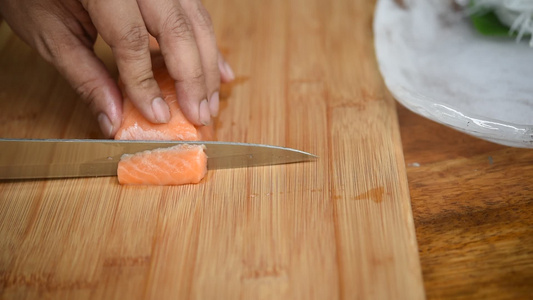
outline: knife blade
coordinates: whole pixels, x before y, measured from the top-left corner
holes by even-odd
[[[116,176],[118,162],[123,154],[131,154],[147,150],[170,147],[180,144],[198,144],[205,145],[205,151],[208,157],[208,169],[218,169],[260,166],[301,162],[314,160],[318,157],[309,153],[294,149],[268,145],[227,142],[201,141],[138,141],[59,139],[0,139],[0,179],[62,178],[77,177]]]

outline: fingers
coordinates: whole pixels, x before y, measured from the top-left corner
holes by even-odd
[[[88,17],[79,6],[74,4],[70,6],[63,6],[64,11],[50,11],[51,15],[60,15],[64,18],[48,18],[44,22],[32,24],[31,30],[24,35],[31,45],[35,47],[44,58],[53,64],[75,89],[84,101],[88,102],[90,108],[96,116],[102,131],[108,137],[113,137],[121,124],[122,104],[122,98],[118,87],[102,62],[97,58],[92,49],[96,36],[96,32]],[[66,28],[66,22],[72,25]],[[29,20],[35,19],[29,16]]]
[[[91,110],[97,117],[98,122],[102,131],[106,137],[113,137],[121,124],[122,106],[122,98],[117,85],[103,64],[86,45],[76,38],[65,33],[61,40],[49,39],[47,48],[50,52],[43,55],[51,61],[75,89],[82,99],[88,103]]]
[[[63,57],[65,65],[63,72],[75,89],[88,104],[91,110],[96,116],[101,129],[105,136],[111,138],[115,135],[121,124],[122,110],[122,97],[119,89],[114,79],[112,78],[103,64],[89,49],[85,48],[76,51],[65,53]],[[79,62],[83,59],[83,63]]]
[[[97,33],[91,22],[89,17],[78,2],[66,2],[61,5],[55,5],[49,1],[39,1],[39,5],[28,4],[24,5],[16,1],[2,2],[7,6],[2,6],[2,12],[14,30],[30,45],[36,49],[43,58],[55,66],[89,105],[92,111],[96,115],[103,133],[108,137],[112,137],[118,129],[121,123],[121,104],[122,98],[116,84],[101,61],[95,55],[92,50]]]
[[[216,115],[218,109],[219,73],[217,63],[216,45],[210,23],[205,11],[200,9],[196,0],[189,1],[183,7],[179,1],[155,0],[150,1],[142,0],[137,0],[149,32],[158,40],[163,55],[170,75],[175,81],[177,95],[180,106],[185,116],[193,123],[197,125],[208,125],[211,118],[211,108]],[[212,104],[210,110],[209,100]]]
[[[218,115],[220,81],[227,82],[234,78],[233,71],[218,52],[212,24],[209,15],[199,0],[108,0],[104,1],[94,0],[81,0],[102,37],[112,48],[126,93],[134,104],[147,119],[155,123],[166,123],[170,117],[169,107],[161,97],[160,90],[153,76],[149,48],[149,33],[157,38],[170,75],[175,81],[176,92],[180,106],[185,116],[195,125],[208,125],[212,116]]]
[[[170,117],[169,107],[161,97],[161,92],[153,76],[149,50],[149,35],[138,6],[135,0],[108,0],[104,1],[85,0],[81,1],[91,17],[94,24],[104,40],[109,44],[113,52],[124,88],[125,92],[142,114],[150,121],[154,123],[165,123],[169,121]]]

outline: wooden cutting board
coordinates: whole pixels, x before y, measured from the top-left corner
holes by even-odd
[[[279,0],[259,1],[235,0],[209,0],[204,3],[212,15],[220,48],[234,69],[238,79],[222,88],[221,112],[216,122],[218,140],[272,144],[297,148],[321,156],[317,162],[245,169],[210,171],[201,184],[173,187],[121,187],[115,177],[49,180],[0,181],[0,264],[1,296],[6,299],[30,299],[47,297],[55,299],[323,299],[348,298],[371,299],[422,299],[424,294],[403,157],[394,102],[386,91],[375,62],[371,27],[374,1]],[[5,23],[0,28],[0,136],[14,138],[100,138],[97,124],[87,108],[55,70],[12,34]],[[117,74],[109,51],[100,41],[96,50],[112,71]]]

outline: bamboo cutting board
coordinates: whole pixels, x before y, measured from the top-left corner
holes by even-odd
[[[221,112],[216,122],[217,140],[274,144],[297,148],[321,156],[317,162],[257,168],[210,171],[201,184],[173,187],[127,187],[118,185],[116,177],[50,180],[0,181],[0,274],[2,299],[107,299],[336,299],[422,299],[424,293],[394,102],[386,91],[377,69],[374,57],[371,26],[374,1],[277,0],[261,1],[231,0],[209,0],[204,2],[212,16],[220,47],[237,74],[236,82],[222,88]],[[11,33],[5,23],[0,28],[0,136],[15,138],[101,138],[96,122],[88,110],[57,72]],[[100,43],[97,47],[99,55],[116,74],[109,50]]]

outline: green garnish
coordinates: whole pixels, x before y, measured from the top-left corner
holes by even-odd
[[[530,6],[520,7],[516,12],[516,8],[512,8],[512,5],[503,1],[498,2],[479,0],[470,0],[468,4],[469,8],[469,14],[472,22],[477,31],[484,35],[493,36],[511,36],[516,37],[516,42],[520,41],[522,37],[527,36],[531,37],[529,44],[533,48],[533,29],[530,24],[533,20],[531,15]],[[497,14],[495,13],[494,9],[498,9]],[[503,18],[504,22],[502,22],[500,18]]]
[[[474,26],[480,33],[484,35],[497,36],[510,36],[510,28],[505,25],[501,23],[497,16],[492,12],[488,12],[481,14],[475,14],[471,15],[471,19]]]

